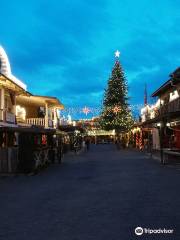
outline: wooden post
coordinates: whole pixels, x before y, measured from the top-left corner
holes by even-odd
[[[14,99],[14,100],[12,112],[15,116],[16,114],[16,95],[15,93],[13,97]]]
[[[162,107],[161,96],[160,99],[160,117],[161,115],[160,130],[159,129],[160,133],[159,131],[160,139],[160,152],[161,160],[161,164],[165,164],[163,156],[163,146],[164,148],[163,143],[163,137],[164,125],[163,114]]]
[[[0,105],[1,110],[3,110],[2,120],[5,121],[5,114],[4,116],[5,111],[4,113],[5,107],[5,89],[3,88],[1,88],[0,91],[1,94],[0,95],[1,100],[0,98],[1,107]]]
[[[5,89],[3,88],[1,88],[1,109],[4,110],[5,106]]]
[[[53,121],[54,119],[53,124],[55,126],[53,126],[56,130],[57,124],[57,112],[56,108],[53,109],[54,113],[54,117]]]
[[[163,136],[164,126],[162,121],[161,124],[159,131],[161,132],[159,132],[160,138],[160,152],[161,160],[161,164],[165,164],[163,156],[163,146],[164,148],[163,143]]]
[[[49,122],[48,109],[48,104],[46,101],[45,106],[45,128],[48,128],[49,126]]]

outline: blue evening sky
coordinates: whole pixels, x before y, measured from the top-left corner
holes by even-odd
[[[126,75],[129,87],[130,104],[143,104],[144,84],[147,82],[148,96],[159,86],[168,79],[168,75],[179,66],[180,58],[180,29],[179,25],[180,21],[180,5],[178,0],[69,0],[33,0],[29,1],[21,0],[16,0],[6,1],[0,0],[0,19],[1,23],[0,32],[0,43],[5,49],[9,57],[13,74],[24,81],[27,85],[30,92],[40,95],[49,95],[58,97],[64,104],[67,109],[71,108],[75,111],[71,114],[73,118],[77,118],[79,109],[85,106],[95,109],[100,108],[102,101],[102,96],[114,63],[114,52],[118,49],[121,53],[120,60]],[[88,116],[97,115],[97,111],[95,112]]]

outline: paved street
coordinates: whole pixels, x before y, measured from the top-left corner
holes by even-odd
[[[123,150],[117,151],[114,145],[100,145],[96,146],[91,146],[90,152],[75,156],[68,155],[62,165],[53,165],[39,174],[34,176],[21,176],[0,178],[0,240],[111,240],[154,239],[180,239],[180,170],[176,167],[162,166],[155,160],[150,159],[143,154],[136,151],[131,151]],[[174,229],[175,233],[170,235],[160,234],[136,236],[133,230],[138,226],[145,228],[163,228]]]

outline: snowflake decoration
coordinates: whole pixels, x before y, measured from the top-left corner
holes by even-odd
[[[121,111],[121,108],[119,106],[115,106],[113,109],[113,112],[116,114]]]
[[[85,106],[82,110],[84,114],[86,114],[87,117],[87,113],[88,115],[90,113],[90,109],[89,108]]]

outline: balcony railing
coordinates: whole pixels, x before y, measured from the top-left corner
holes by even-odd
[[[168,103],[161,105],[159,109],[155,110],[155,109],[153,110],[154,112],[153,116],[150,112],[146,112],[143,116],[142,120],[143,122],[153,119],[161,117],[166,117],[171,114],[175,114],[179,112],[180,112],[180,98],[178,98]]]
[[[27,118],[26,121],[27,124],[39,126],[45,126],[45,119],[43,118]]]
[[[169,102],[168,111],[169,112],[176,112],[180,111],[180,98],[177,99],[173,101]]]
[[[45,127],[45,118],[27,118],[26,121],[26,123],[30,125],[41,126]],[[52,128],[53,126],[53,122],[50,118],[48,121],[48,127]]]
[[[5,110],[0,109],[0,121],[8,123],[13,123],[14,124],[16,122],[16,118],[14,113],[10,112],[9,112]]]
[[[6,122],[11,123],[15,123],[15,114],[7,111],[6,110],[5,115]]]
[[[157,111],[156,116],[162,116],[166,115],[170,113],[174,113],[180,111],[180,98],[177,98],[177,99],[170,102],[161,106],[159,110]]]

